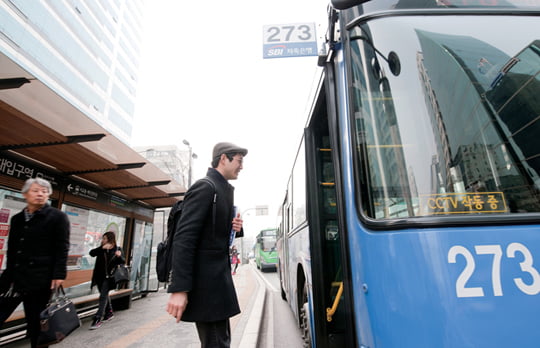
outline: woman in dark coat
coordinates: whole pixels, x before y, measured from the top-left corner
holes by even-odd
[[[100,327],[103,321],[109,321],[114,317],[110,299],[108,294],[110,290],[115,287],[114,279],[111,275],[117,266],[125,263],[121,250],[117,245],[114,232],[109,231],[104,234],[102,238],[101,246],[91,250],[89,253],[91,257],[96,257],[96,260],[92,277],[91,287],[96,284],[100,293],[99,302],[99,307],[91,325],[90,329],[96,329]]]

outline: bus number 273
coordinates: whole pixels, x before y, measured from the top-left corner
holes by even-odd
[[[535,295],[540,293],[540,274],[533,265],[533,256],[527,247],[520,243],[510,243],[506,249],[506,258],[513,258],[520,257],[523,261],[519,263],[521,271],[528,274],[525,281],[519,277],[513,279],[515,284],[519,290],[528,295]],[[456,291],[457,297],[484,297],[484,289],[481,287],[467,287],[467,283],[475,271],[475,258],[471,252],[466,248],[460,245],[455,245],[448,250],[448,263],[456,263],[457,256],[460,255],[464,257],[466,262],[465,267],[460,274],[456,281]],[[500,245],[478,245],[473,247],[476,255],[493,255],[492,269],[492,273],[491,277],[492,281],[493,292],[495,296],[503,296],[503,291],[501,283],[501,263],[503,256],[503,252]],[[516,255],[521,253],[521,256]]]

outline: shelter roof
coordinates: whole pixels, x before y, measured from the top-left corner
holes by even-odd
[[[50,88],[20,67],[8,57],[0,53],[0,146],[0,150],[19,155],[49,167],[63,175],[81,180],[129,200],[139,201],[152,208],[169,207],[182,197],[186,189],[153,164],[56,93]],[[2,79],[25,78],[31,81],[17,88],[2,89]]]

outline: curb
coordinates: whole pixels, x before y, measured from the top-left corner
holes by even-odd
[[[246,326],[243,331],[242,338],[238,347],[241,348],[256,348],[257,346],[260,328],[263,314],[264,306],[266,295],[266,287],[262,280],[257,275],[253,274],[253,275],[257,280],[257,288],[256,297],[247,322]],[[253,269],[249,270],[253,272]]]

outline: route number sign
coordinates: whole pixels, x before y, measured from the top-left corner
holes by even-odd
[[[263,59],[307,56],[317,56],[317,40],[314,23],[294,23],[290,24],[267,25],[263,26]]]

